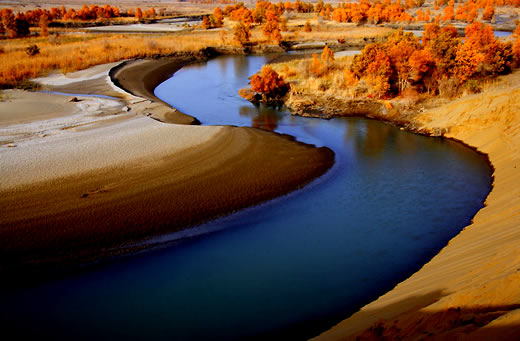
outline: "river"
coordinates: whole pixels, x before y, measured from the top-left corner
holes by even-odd
[[[208,62],[185,67],[156,89],[157,96],[208,125],[253,126],[293,136],[300,141],[330,148],[336,153],[336,163],[329,172],[302,190],[198,227],[196,231],[213,231],[166,244],[162,247],[31,287],[3,294],[0,318],[3,326],[20,330],[21,335],[86,338],[173,339],[212,339],[275,338],[304,339],[319,334],[387,291],[419,269],[465,226],[482,206],[491,186],[491,170],[486,158],[463,145],[453,141],[416,135],[377,121],[354,118],[325,120],[293,116],[285,110],[253,105],[237,96],[238,89],[247,85],[248,78],[270,60],[268,56],[223,56]],[[175,239],[173,234],[162,239]]]

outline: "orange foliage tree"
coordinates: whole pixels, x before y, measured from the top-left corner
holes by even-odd
[[[142,8],[137,7],[139,8],[136,8],[135,13],[135,18],[140,19],[143,17],[143,13],[141,9]]]
[[[202,25],[202,28],[206,30],[211,28],[211,24],[208,16],[204,16],[202,22],[201,27]]]
[[[440,75],[448,77],[453,74],[456,62],[455,61],[457,49],[461,42],[458,36],[456,28],[451,25],[446,26],[441,28],[438,24],[433,23],[425,26],[425,31],[422,38],[422,43],[425,49],[430,53],[434,60],[436,65],[436,70],[439,76]]]
[[[48,36],[48,23],[49,23],[47,15],[42,15],[40,18],[39,24],[40,26],[40,34],[45,37]]]
[[[512,69],[513,59],[512,43],[504,43],[496,39],[493,32],[493,28],[489,25],[478,22],[474,22],[466,27],[466,38],[464,45],[481,54],[483,57],[482,73],[487,74],[494,75],[506,73]]]
[[[16,20],[14,15],[11,9],[2,9],[0,12],[1,19],[5,33],[11,38],[16,38],[18,35],[16,25]]]
[[[261,101],[269,103],[274,103],[279,102],[288,91],[289,87],[282,77],[268,65],[262,68],[259,74],[253,75],[250,79],[250,88],[240,89],[239,94],[244,98],[250,101],[256,102]]]
[[[244,24],[241,21],[234,26],[233,33],[234,41],[240,45],[243,46],[248,43],[249,43],[251,34],[249,27]]]
[[[221,8],[217,6],[214,10],[213,16],[215,24],[215,28],[216,26],[218,28],[223,26],[223,13]]]
[[[422,84],[422,85],[429,94],[432,90],[431,87],[432,83],[431,79],[435,66],[433,58],[429,52],[425,49],[421,49],[413,52],[409,59],[410,73],[410,77],[413,82],[417,84]]]
[[[351,66],[351,71],[355,74],[357,78],[362,78],[366,79],[372,90],[372,94],[381,97],[387,94],[390,89],[390,78],[392,74],[390,59],[385,50],[385,46],[380,43],[376,43],[365,46],[360,55],[356,55]]]
[[[311,32],[312,30],[312,28],[310,22],[307,20],[304,25],[303,31],[306,32]]]
[[[495,8],[491,5],[487,5],[482,15],[482,20],[488,21],[492,20],[493,17],[495,13]]]
[[[282,39],[279,26],[280,19],[279,18],[275,11],[269,9],[266,13],[266,17],[267,21],[262,30],[263,34],[271,41],[273,42],[280,43]]]
[[[441,20],[447,22],[452,21],[454,18],[454,7],[452,6],[448,6],[446,7],[445,7],[442,18]]]
[[[334,56],[334,52],[326,45],[323,50],[321,55],[321,59],[325,66],[328,68],[332,67],[333,64],[335,60]]]

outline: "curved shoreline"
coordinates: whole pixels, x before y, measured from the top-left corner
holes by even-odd
[[[418,130],[435,135],[439,131],[443,131],[445,137],[460,141],[487,155],[494,170],[492,189],[487,198],[484,207],[474,217],[471,224],[449,242],[441,252],[409,278],[347,319],[315,338],[319,340],[390,339],[414,339],[427,336],[441,339],[461,336],[479,339],[508,339],[520,335],[520,279],[518,246],[520,242],[520,148],[520,70],[505,77],[504,84],[481,94],[465,97],[418,115],[413,122]]]
[[[430,320],[434,320],[433,325],[444,318],[443,314],[447,312],[452,313],[454,295],[459,295],[456,288],[452,294],[451,288],[437,288],[434,284],[444,284],[450,281],[457,282],[459,276],[447,275],[436,275],[440,271],[453,271],[453,267],[460,265],[450,257],[460,257],[464,259],[459,261],[465,265],[467,248],[464,246],[459,249],[451,245],[467,234],[466,230],[479,228],[478,221],[484,210],[488,209],[490,200],[497,194],[497,170],[494,169],[494,180],[491,191],[486,200],[487,207],[482,208],[473,219],[473,223],[451,241],[433,260],[428,263],[417,273],[378,300],[368,305],[349,319],[316,338],[320,339],[334,340],[346,338],[356,339],[357,336],[372,338],[378,338],[379,329],[392,331],[386,336],[407,338],[422,335],[424,328],[420,328],[411,333],[406,328],[402,328],[403,332],[395,333],[389,324],[379,321],[383,318],[394,317],[399,314],[400,323],[406,324],[417,325],[417,320],[425,317]],[[426,113],[419,117],[410,124],[405,125],[407,129],[420,133],[435,136],[442,135],[451,139],[457,140],[487,156],[492,167],[496,167],[496,158],[494,154],[484,148],[483,143],[474,143],[471,136],[475,134],[475,130],[470,130],[466,132],[470,137],[455,132],[455,126],[463,130],[467,122],[459,119],[459,115],[451,114],[451,119],[445,122],[433,121],[432,116],[438,119],[443,117],[442,112],[446,106],[434,109],[431,113]],[[514,310],[519,306],[503,303],[495,306],[490,303],[488,306],[479,310],[474,308],[475,296],[465,302],[459,301],[457,308],[461,308],[455,319],[459,318],[459,323],[465,325],[467,329],[476,328],[474,324],[468,323],[467,319],[477,318],[478,322],[489,310],[500,316],[504,315],[509,316],[514,315]],[[425,273],[426,282],[431,281],[434,288],[425,291],[426,283],[417,284],[400,289],[405,283],[414,282],[416,277],[420,276]],[[438,302],[442,300],[452,303],[442,306],[437,303],[436,309],[441,310],[433,314],[421,314],[421,308],[429,309],[430,302]],[[442,265],[440,270],[429,270],[430,263],[436,263],[438,258],[447,257],[449,266]],[[392,304],[380,310],[379,306],[388,304],[385,297],[393,296],[397,290],[398,304],[390,298]],[[447,326],[445,321],[440,331],[434,330],[445,336],[453,331]],[[399,121],[399,116],[394,116],[389,122],[403,126],[403,121]],[[432,276],[431,271],[435,271],[435,276],[441,277],[440,282]],[[446,252],[450,253],[453,248],[455,256],[451,255],[445,256]],[[469,256],[476,259],[480,256],[475,253]],[[463,274],[468,270],[468,266],[460,270]],[[505,329],[502,333],[510,333],[511,329]],[[379,119],[388,121],[388,117],[379,117]],[[478,96],[473,96],[470,100],[478,100]],[[406,317],[401,315],[411,310]],[[464,100],[455,101],[455,107],[459,102]],[[374,305],[377,307],[375,311],[372,311]],[[153,89],[157,84],[150,85]],[[486,291],[491,294],[493,290]],[[455,334],[461,330],[456,329]]]
[[[42,165],[43,176],[35,177],[28,175],[27,179],[13,187],[0,188],[0,203],[3,213],[0,217],[0,251],[4,256],[0,263],[0,272],[32,270],[42,274],[58,265],[66,269],[72,265],[101,260],[132,249],[127,246],[154,236],[177,231],[283,195],[298,189],[325,173],[334,164],[334,154],[329,148],[319,148],[295,141],[289,137],[251,128],[183,126],[159,123],[144,117],[166,112],[173,112],[172,117],[179,118],[176,112],[164,104],[130,96],[125,101],[130,109],[129,114],[124,110],[112,125],[83,130],[68,130],[67,135],[3,149],[1,153],[17,153],[24,155],[35,150],[44,162],[47,155],[53,155],[53,145],[62,147],[69,152],[57,155],[60,167],[72,168],[62,176],[56,176]],[[145,63],[146,67],[130,68],[126,76],[149,80],[146,84],[153,84],[158,78],[145,76],[156,71],[152,64]],[[128,140],[151,146],[152,154],[135,154],[134,148],[124,148]],[[122,133],[116,139],[119,144],[112,144],[106,132],[119,129]],[[134,133],[125,132],[119,120],[136,128]],[[111,155],[125,154],[120,161],[111,163]],[[10,162],[16,167],[19,158],[13,157]],[[93,160],[91,152],[99,154],[99,158]],[[171,144],[179,139],[179,147]],[[159,129],[160,134],[146,127]],[[93,167],[88,160],[100,165]],[[77,159],[72,165],[71,158]]]

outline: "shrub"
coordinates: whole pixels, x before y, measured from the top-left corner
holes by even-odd
[[[248,27],[241,22],[238,22],[234,27],[233,31],[234,41],[240,45],[243,46],[248,43],[251,35],[251,33]]]
[[[306,22],[303,29],[305,33],[306,32],[312,32],[312,28],[309,21],[306,21]]]
[[[481,88],[480,83],[476,80],[472,79],[465,82],[464,87],[466,91],[472,94],[480,93],[482,89]]]
[[[288,85],[280,75],[269,66],[264,66],[258,74],[253,75],[250,79],[250,88],[240,89],[239,94],[244,98],[250,101],[255,102],[262,101],[268,103],[275,103],[280,102],[287,93],[289,89]]]
[[[32,56],[36,55],[40,53],[39,47],[35,44],[27,47],[26,47],[25,51],[26,50],[27,55]]]

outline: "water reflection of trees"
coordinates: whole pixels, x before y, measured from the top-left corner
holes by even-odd
[[[239,109],[239,115],[243,117],[251,117],[251,126],[257,128],[269,131],[274,131],[278,126],[278,122],[282,119],[282,115],[279,110],[279,108],[275,108],[264,104],[259,104],[252,106],[241,106]]]
[[[234,69],[235,77],[240,79],[241,78],[247,78],[249,75],[249,58],[245,56],[239,56],[233,59],[234,65]]]
[[[416,149],[416,136],[405,132],[399,131],[396,127],[376,121],[356,119],[349,122],[345,130],[345,141],[354,141],[355,148],[360,155],[373,158],[380,158],[387,147],[391,145],[393,149],[400,153],[413,153]]]

